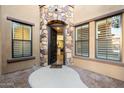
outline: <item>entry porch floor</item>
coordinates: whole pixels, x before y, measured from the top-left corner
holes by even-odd
[[[90,88],[124,88],[124,81],[122,81],[108,77],[107,76],[92,72],[75,66],[68,66],[70,67],[79,73],[81,80]],[[20,71],[12,72],[14,73],[5,74],[0,76],[0,88],[30,88],[30,86],[28,82],[29,75],[36,70],[42,67],[32,67],[32,68]]]

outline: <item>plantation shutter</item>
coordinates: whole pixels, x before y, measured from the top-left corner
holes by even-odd
[[[104,20],[99,22],[98,21],[97,28],[97,39],[96,43],[97,49],[97,57],[100,58],[106,59],[107,49],[107,44],[106,46],[107,42],[106,33],[107,33],[106,24],[106,20]]]
[[[13,44],[12,48],[13,46],[12,51],[13,51],[12,54],[13,58],[24,57],[31,56],[32,54],[32,47],[31,42],[32,44],[31,35],[31,26],[29,26],[19,23],[13,22],[13,38],[12,43],[13,41]]]
[[[120,24],[120,16],[113,16],[115,17],[106,18],[108,19],[98,21],[96,24],[96,30],[97,28],[96,37],[96,54],[97,58],[112,60],[120,60],[120,37],[121,33]],[[115,24],[115,19],[118,20]],[[116,24],[118,26],[113,26]]]
[[[23,56],[31,56],[32,52],[32,51],[31,48],[32,50],[32,46],[31,33],[31,27],[29,26],[24,25],[23,28]]]
[[[82,28],[82,36],[81,34],[82,38],[82,55],[84,56],[88,56],[89,54],[89,29],[88,25],[83,25]]]
[[[75,41],[76,45],[76,55],[84,56],[85,57],[89,56],[89,29],[88,24],[84,24],[86,25],[83,25],[76,27],[76,43]]]
[[[78,26],[80,27],[76,27],[76,43],[75,41],[76,45],[76,55],[82,56],[82,38],[81,40],[82,32],[82,27]]]

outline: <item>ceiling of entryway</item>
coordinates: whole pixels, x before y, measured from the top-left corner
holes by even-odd
[[[62,27],[59,26],[57,27],[53,27],[53,30],[54,28],[57,32],[58,33],[62,33],[64,29],[64,27],[60,26]]]

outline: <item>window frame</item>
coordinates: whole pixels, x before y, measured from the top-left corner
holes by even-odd
[[[32,52],[33,48],[33,44],[32,46],[33,40],[32,39],[32,35],[33,31],[32,33],[33,28],[31,27],[34,26],[26,23],[24,23],[17,21],[13,21],[11,22],[12,26],[12,36],[11,34],[12,38],[11,41],[12,41],[11,45],[12,43],[12,58],[18,58],[31,57],[33,54],[33,50]],[[22,25],[29,26],[31,29],[30,36],[31,40],[19,40],[23,42],[24,41],[30,41],[31,45],[31,55],[29,56],[23,56],[24,54],[23,53],[23,49],[22,52],[22,56],[18,57],[14,57],[14,37],[13,39],[14,35],[14,31],[13,28],[14,30],[13,25],[15,23]]]
[[[122,21],[123,17],[122,13],[118,13],[118,14],[113,14],[115,15],[107,16],[93,21],[95,21],[95,58],[99,60],[104,60],[107,61],[105,60],[110,61],[117,63],[115,62],[120,63],[122,60],[122,40],[123,26],[123,19]],[[117,16],[120,15],[121,20],[120,21],[120,27],[121,31],[120,35],[121,33],[120,38],[120,56],[119,60],[107,59],[108,58],[104,59],[106,58],[101,58],[97,57],[97,48],[96,43],[97,45],[96,41],[96,37],[97,29],[96,25],[97,27],[96,23],[101,20],[102,22],[102,20],[106,20],[107,22],[107,19],[113,17],[113,16]]]
[[[89,22],[87,23],[85,23],[75,26],[75,34],[74,32],[75,36],[75,40],[74,38],[75,46],[74,50],[75,48],[75,56],[85,57],[88,58],[90,54],[90,44],[89,46],[90,42],[90,36],[89,38],[90,34],[90,26]],[[79,56],[76,52],[76,46],[78,45],[76,45],[78,41],[82,43],[84,41],[82,40],[76,40],[77,35],[76,37],[77,33],[76,35],[76,28],[78,27],[82,27],[84,25],[88,25],[88,56],[80,55]],[[82,54],[83,54],[83,53],[82,52]]]

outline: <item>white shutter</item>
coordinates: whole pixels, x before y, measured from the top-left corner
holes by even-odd
[[[86,24],[84,25],[83,25],[76,27],[76,43],[75,41],[76,45],[76,55],[85,56],[83,57],[88,57],[89,55],[89,26],[90,25]]]
[[[115,25],[113,25],[115,22],[115,17],[116,19],[116,20],[120,20],[121,16],[120,18],[120,14],[119,16],[115,16],[101,20],[96,22],[96,57],[98,58],[112,60],[120,60],[120,39],[121,31],[120,26],[117,25],[120,25],[120,21],[117,21]],[[114,22],[113,20],[114,18]]]

